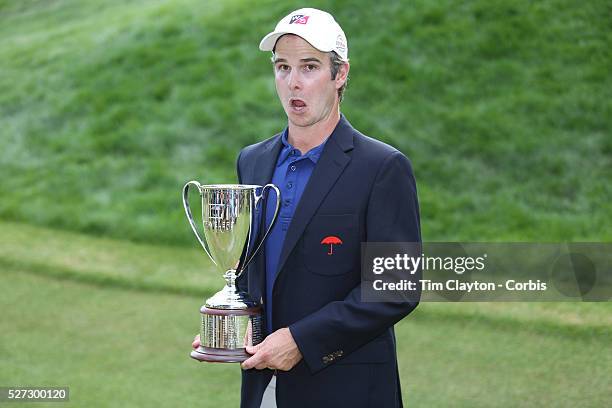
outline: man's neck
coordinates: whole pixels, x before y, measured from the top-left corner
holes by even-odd
[[[340,119],[340,114],[339,109],[333,109],[328,118],[308,127],[300,127],[289,122],[288,129],[288,140],[290,144],[304,154],[313,148],[319,145],[328,137],[329,137],[337,125]]]

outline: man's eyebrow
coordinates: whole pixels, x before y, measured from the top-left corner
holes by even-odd
[[[321,62],[318,58],[314,57],[308,57],[310,58],[306,58],[299,60],[302,62],[316,62],[321,63]]]
[[[321,63],[321,62],[318,58],[314,57],[310,57],[301,59],[300,58],[300,62],[314,62]],[[274,65],[275,64],[281,62],[286,63],[288,59],[275,57],[273,60]]]

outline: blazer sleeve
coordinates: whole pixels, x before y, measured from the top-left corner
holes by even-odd
[[[331,363],[322,357],[335,354],[347,355],[379,336],[386,330],[414,310],[418,304],[418,298],[413,301],[397,302],[361,302],[361,284],[352,289],[344,300],[329,303],[319,310],[292,324],[289,328],[309,369],[313,374]],[[366,226],[367,240],[373,242],[421,242],[420,221],[416,185],[410,162],[402,153],[395,151],[386,158],[379,170],[370,194],[366,216]]]

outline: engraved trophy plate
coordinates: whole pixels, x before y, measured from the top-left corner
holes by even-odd
[[[202,322],[200,333],[200,347],[191,353],[191,357],[199,361],[220,362],[241,362],[250,356],[245,351],[246,345],[255,345],[263,340],[263,322],[261,305],[236,287],[236,280],[245,270],[262,246],[277,218],[280,205],[280,191],[274,184],[264,186],[252,185],[202,185],[196,181],[190,181],[183,187],[183,203],[186,215],[193,231],[204,250],[222,273],[227,285],[206,301],[200,310]],[[270,190],[274,190],[276,194],[276,206],[272,222],[259,242],[255,245],[261,220],[256,210],[260,205],[262,210]],[[191,186],[197,187],[201,198],[203,234],[199,233],[191,212],[188,199],[189,190]]]

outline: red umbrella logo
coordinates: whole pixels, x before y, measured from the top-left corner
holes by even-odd
[[[343,243],[341,239],[339,237],[335,236],[326,236],[321,242],[321,244],[331,245],[330,246],[329,252],[326,254],[331,255],[333,254],[333,244],[340,245]]]

